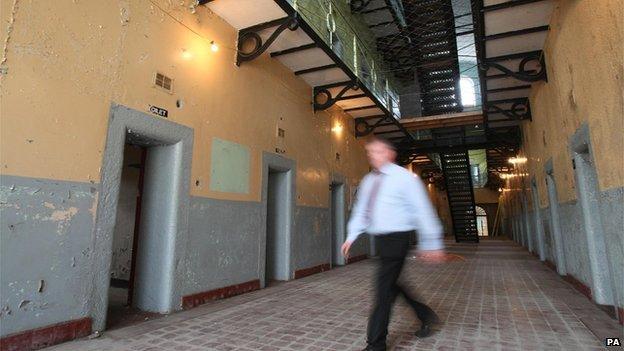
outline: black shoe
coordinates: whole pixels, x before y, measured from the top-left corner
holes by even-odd
[[[434,324],[438,324],[440,323],[440,319],[437,314],[433,311],[431,309],[429,316],[426,321],[425,324],[430,324],[428,325]]]
[[[386,351],[386,349],[385,347],[381,348],[375,347],[369,345],[369,346],[365,347],[367,348],[362,349],[362,351]]]
[[[415,335],[420,338],[424,338],[429,336],[431,333],[431,324],[427,324],[423,323],[418,331],[416,331]]]
[[[424,321],[422,323],[421,327],[415,334],[417,337],[422,338],[428,337],[431,334],[433,325],[436,324],[440,323],[440,319],[439,318],[435,312],[431,311],[429,317]]]

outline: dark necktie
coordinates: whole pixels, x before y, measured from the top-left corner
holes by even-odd
[[[372,213],[381,183],[382,177],[382,173],[378,171],[373,171],[374,177],[372,188],[371,188],[366,208],[366,215],[367,223],[370,224],[372,220]]]

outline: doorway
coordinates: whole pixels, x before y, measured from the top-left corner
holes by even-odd
[[[528,211],[528,202],[526,193],[523,189],[521,196],[523,218],[522,221],[527,243],[527,248],[529,252],[534,252],[533,235],[531,229],[531,222],[530,217]]]
[[[559,213],[559,205],[556,185],[553,173],[552,160],[551,160],[546,163],[546,183],[548,195],[550,219],[550,231],[553,236],[555,258],[557,271],[560,275],[564,276],[567,274],[562,236],[561,231]]]
[[[330,212],[331,210],[331,238],[330,243],[331,247],[330,251],[331,257],[331,265],[332,267],[346,264],[344,258],[341,252],[341,247],[345,237],[345,188],[344,183],[337,183],[335,182],[330,185],[331,197]]]
[[[258,275],[261,289],[280,281],[286,281],[292,279],[294,275],[293,265],[292,234],[293,229],[296,187],[295,180],[296,165],[294,161],[277,154],[264,152],[262,159],[263,164],[262,173],[262,193],[261,197],[263,205],[263,221],[264,230],[258,242]]]
[[[289,171],[285,171],[272,168],[269,168],[267,190],[267,206],[266,229],[266,251],[265,286],[268,286],[278,281],[283,281],[288,280],[287,269],[287,241],[286,239],[288,231],[288,181]]]
[[[595,164],[589,146],[589,136],[588,129],[582,129],[573,136],[571,143],[572,159],[576,184],[577,198],[581,211],[581,220],[587,243],[591,280],[591,288],[592,296],[599,305],[614,305],[614,278],[611,274],[611,269],[607,255],[605,236],[600,215],[595,212],[600,209],[598,179]]]
[[[107,322],[106,329],[112,329],[127,326],[142,321],[155,318],[160,315],[140,310],[133,305],[134,287],[138,249],[138,243],[140,227],[141,205],[147,148],[125,143],[118,199],[115,225],[113,233],[113,243],[110,273],[111,277],[108,298]]]
[[[181,308],[183,285],[176,280],[183,276],[183,265],[175,262],[183,262],[188,233],[189,188],[190,168],[193,138],[193,129],[119,105],[112,105],[102,167],[100,190],[95,221],[93,281],[91,313],[94,331],[103,331],[107,325],[107,312],[116,302],[109,299],[112,274],[117,275],[112,285],[125,285],[118,299],[127,303],[130,298],[132,308],[145,312],[164,314]],[[133,196],[135,200],[135,218],[127,214],[117,218],[123,207],[130,206]],[[123,274],[118,270],[117,259],[121,256],[126,268]],[[124,255],[117,255],[113,259],[113,250],[126,245]],[[125,233],[125,243],[117,241],[116,231]],[[141,153],[140,162],[136,163],[137,152]],[[139,176],[143,175],[139,192]],[[128,233],[132,226],[132,240]],[[136,208],[138,202],[140,209]]]
[[[540,260],[543,261],[546,259],[545,254],[545,247],[544,230],[543,226],[540,212],[539,197],[536,180],[532,178],[531,185],[531,190],[533,206],[533,215],[535,226],[535,234],[537,237],[537,249]]]

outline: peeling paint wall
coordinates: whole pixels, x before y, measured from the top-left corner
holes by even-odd
[[[149,104],[167,109],[172,122],[193,128],[194,138],[190,188],[191,201],[188,252],[183,261],[186,283],[181,292],[202,292],[258,278],[258,237],[262,222],[262,152],[276,153],[276,147],[285,151],[283,156],[296,161],[296,227],[292,238],[298,244],[311,247],[294,247],[294,270],[329,259],[329,187],[332,173],[344,174],[347,186],[356,186],[368,167],[361,143],[354,138],[353,120],[336,107],[325,112],[313,113],[311,87],[281,64],[266,55],[236,68],[234,62],[237,31],[204,6],[193,7],[194,1],[153,0],[84,1],[63,0],[48,2],[17,0],[0,2],[0,20],[3,45],[0,92],[0,140],[2,273],[1,277],[0,336],[89,315],[89,298],[93,285],[91,276],[103,268],[93,264],[94,226],[98,196],[105,193],[100,184],[111,102],[148,113]],[[212,146],[216,138],[240,144],[249,150],[249,181],[246,193],[211,190]],[[114,244],[116,275],[122,276],[120,268],[127,260],[127,241]],[[152,84],[156,71],[174,78],[173,93],[165,92]],[[212,53],[207,37],[220,45],[220,51]],[[131,194],[126,193],[123,202],[130,207]],[[277,136],[277,127],[286,131],[283,138]],[[182,57],[184,49],[191,57]]]
[[[2,77],[2,173],[42,178],[98,182],[108,113],[111,101],[146,112],[149,104],[167,109],[171,120],[194,129],[196,134],[191,185],[191,195],[233,200],[260,201],[261,151],[275,152],[276,147],[285,150],[285,156],[297,160],[298,205],[326,207],[329,200],[326,189],[331,169],[337,170],[355,183],[367,169],[363,149],[353,136],[353,120],[338,109],[314,114],[311,103],[312,91],[306,83],[275,60],[265,55],[240,67],[234,65],[236,30],[204,6],[191,9],[192,0],[177,2],[155,0],[156,5],[139,1],[80,2],[63,0],[46,3],[20,1],[7,51],[7,74]],[[210,189],[211,144],[214,137],[249,146],[251,156],[249,194],[215,192]],[[157,70],[174,78],[174,92],[170,94],[153,85],[153,76]],[[205,37],[221,45],[217,54],[211,51]],[[10,22],[11,11],[2,9],[2,23]],[[284,139],[276,137],[278,126],[286,131]],[[337,123],[343,126],[341,134],[330,131]],[[192,54],[190,59],[183,58],[182,49]],[[187,29],[173,18],[199,33],[201,37]]]
[[[93,203],[97,197],[96,186],[91,184],[7,176],[2,175],[0,179],[0,216],[1,220],[0,268],[0,336],[29,328],[34,325],[41,326],[84,317],[88,314],[92,261],[92,239],[90,230],[93,224]]]
[[[624,148],[624,63],[624,25],[621,20],[624,16],[624,3],[616,0],[610,0],[594,3],[579,1],[558,3],[553,14],[544,50],[548,77],[548,82],[533,83],[530,100],[533,120],[523,123],[523,154],[529,158],[526,169],[531,175],[536,175],[541,206],[547,205],[544,164],[552,157],[559,200],[563,202],[575,199],[574,176],[568,145],[569,137],[584,123],[588,123],[594,152],[600,190],[606,190],[624,186],[624,165],[621,161],[621,152]]]
[[[592,206],[591,213],[601,219],[606,243],[606,254],[609,259],[616,286],[620,293],[615,305],[624,306],[624,266],[624,224],[622,218],[624,211],[624,164],[621,159],[624,148],[624,24],[624,3],[616,0],[594,1],[563,1],[557,3],[550,22],[550,28],[544,49],[548,81],[533,83],[530,98],[532,121],[525,121],[522,126],[523,142],[520,154],[529,160],[518,168],[518,176],[509,180],[503,198],[507,223],[520,218],[517,201],[523,191],[529,199],[533,195],[528,180],[535,177],[540,208],[536,208],[529,200],[531,228],[535,229],[533,213],[540,211],[547,245],[551,241],[549,237],[551,215],[544,210],[550,207],[546,180],[547,170],[551,169],[556,186],[566,271],[588,286],[592,286],[588,240],[584,230],[583,214],[578,196],[579,186],[576,182],[571,148],[573,136],[585,127],[588,131],[588,142],[597,176],[598,198],[596,206]],[[537,242],[536,232],[531,231],[533,243]]]

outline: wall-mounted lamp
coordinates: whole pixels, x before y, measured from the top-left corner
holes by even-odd
[[[342,132],[343,128],[343,127],[340,123],[336,123],[331,129],[331,131],[337,134],[340,134]]]
[[[525,157],[511,157],[513,158],[509,158],[508,162],[515,165],[516,164],[522,164],[527,162],[527,158]]]

